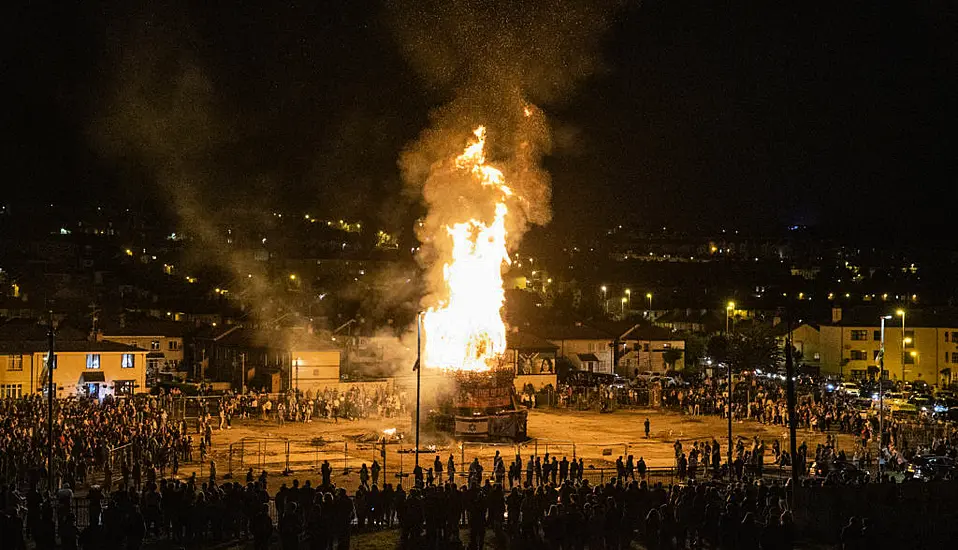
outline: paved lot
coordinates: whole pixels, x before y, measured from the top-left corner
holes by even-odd
[[[715,437],[722,445],[724,460],[728,425],[724,419],[710,416],[693,417],[665,411],[650,410],[621,410],[611,413],[562,410],[530,411],[528,427],[530,441],[520,445],[467,442],[464,446],[458,441],[439,435],[423,434],[423,447],[437,452],[444,462],[452,453],[460,472],[463,458],[468,461],[477,456],[488,470],[497,449],[510,461],[517,448],[524,458],[533,453],[583,458],[587,468],[613,467],[617,456],[630,454],[644,457],[649,466],[673,466],[673,443],[679,438],[687,450],[693,441],[704,441]],[[292,479],[319,481],[318,465],[327,459],[334,468],[334,481],[352,491],[358,483],[358,469],[362,463],[371,464],[374,458],[382,464],[379,446],[374,443],[385,429],[394,428],[404,436],[402,442],[392,442],[387,446],[386,467],[390,481],[396,482],[396,472],[407,474],[411,471],[414,456],[407,452],[415,439],[409,417],[332,422],[324,420],[280,425],[271,421],[237,419],[230,430],[213,430],[213,458],[216,462],[218,477],[229,472],[231,464],[234,478],[243,480],[249,466],[258,474],[263,468],[269,473],[271,490]],[[754,422],[736,422],[733,426],[734,435],[765,440],[770,451],[772,440],[779,439],[784,449],[787,445],[787,430],[779,426],[767,426]],[[823,435],[799,431],[799,440],[806,440],[810,447],[825,440]],[[183,465],[180,476],[196,471],[200,477],[208,476],[208,463],[201,468],[196,465]],[[646,417],[651,421],[651,439],[644,439],[643,424]],[[852,448],[852,439],[844,435],[839,438],[841,446]],[[287,442],[289,446],[289,467],[293,472],[287,476],[280,475],[286,468]],[[424,465],[431,465],[435,454],[426,454],[420,458]]]

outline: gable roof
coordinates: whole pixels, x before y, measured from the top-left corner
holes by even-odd
[[[511,331],[506,334],[507,348],[519,351],[556,351],[559,347],[536,335],[526,332]]]
[[[612,340],[614,336],[602,330],[580,323],[569,325],[557,325],[533,327],[529,328],[529,332],[539,337],[550,341],[565,340]]]

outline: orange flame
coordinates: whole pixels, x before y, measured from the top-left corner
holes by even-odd
[[[492,187],[500,193],[495,205],[493,220],[488,223],[479,219],[471,219],[445,228],[453,243],[451,258],[445,263],[443,273],[449,296],[435,308],[430,308],[423,316],[423,330],[425,337],[423,360],[425,366],[447,370],[488,371],[506,350],[506,329],[500,313],[505,300],[501,268],[510,263],[506,245],[507,232],[505,222],[508,211],[506,200],[514,194],[506,184],[503,172],[485,163],[485,128],[481,126],[474,131],[476,138],[455,161],[456,168],[470,174],[484,187]]]

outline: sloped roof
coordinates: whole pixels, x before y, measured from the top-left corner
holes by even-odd
[[[112,336],[149,336],[182,337],[189,331],[190,325],[186,323],[161,319],[145,318],[128,322],[122,325],[117,322],[107,322],[102,324],[101,331],[105,338]]]
[[[580,361],[589,362],[599,362],[598,357],[593,353],[578,353],[577,356]]]
[[[581,323],[566,325],[538,326],[529,328],[528,332],[547,340],[551,341],[562,340],[612,340],[614,336],[604,331]]]
[[[507,342],[507,348],[520,351],[555,351],[559,348],[550,342],[531,333],[525,332],[509,331],[506,336]]]

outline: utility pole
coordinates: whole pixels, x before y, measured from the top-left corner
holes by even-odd
[[[422,315],[420,312],[417,316],[417,358],[415,367],[416,369],[416,397],[415,450],[415,466],[419,467],[420,431],[420,421],[421,413],[420,409],[421,399],[421,374],[422,370],[421,357],[421,337]]]
[[[51,309],[49,313],[48,342],[49,346],[47,366],[48,370],[48,458],[47,462],[48,482],[48,490],[53,490],[54,476],[53,468],[54,460],[54,455],[53,413],[55,386],[54,380],[55,358],[55,338],[53,313]]]
[[[878,381],[879,405],[879,421],[878,448],[878,482],[881,483],[882,479],[882,467],[883,455],[882,453],[884,417],[883,394],[882,383],[884,372],[885,338],[885,321],[892,318],[889,314],[880,318],[881,325],[880,336],[879,370]]]
[[[792,494],[794,499],[794,493],[800,485],[800,473],[798,469],[799,462],[797,453],[796,428],[797,421],[796,416],[796,405],[795,384],[794,380],[795,374],[793,351],[791,308],[786,308],[787,333],[786,344],[786,373],[787,411],[789,423],[790,454],[791,464]]]

